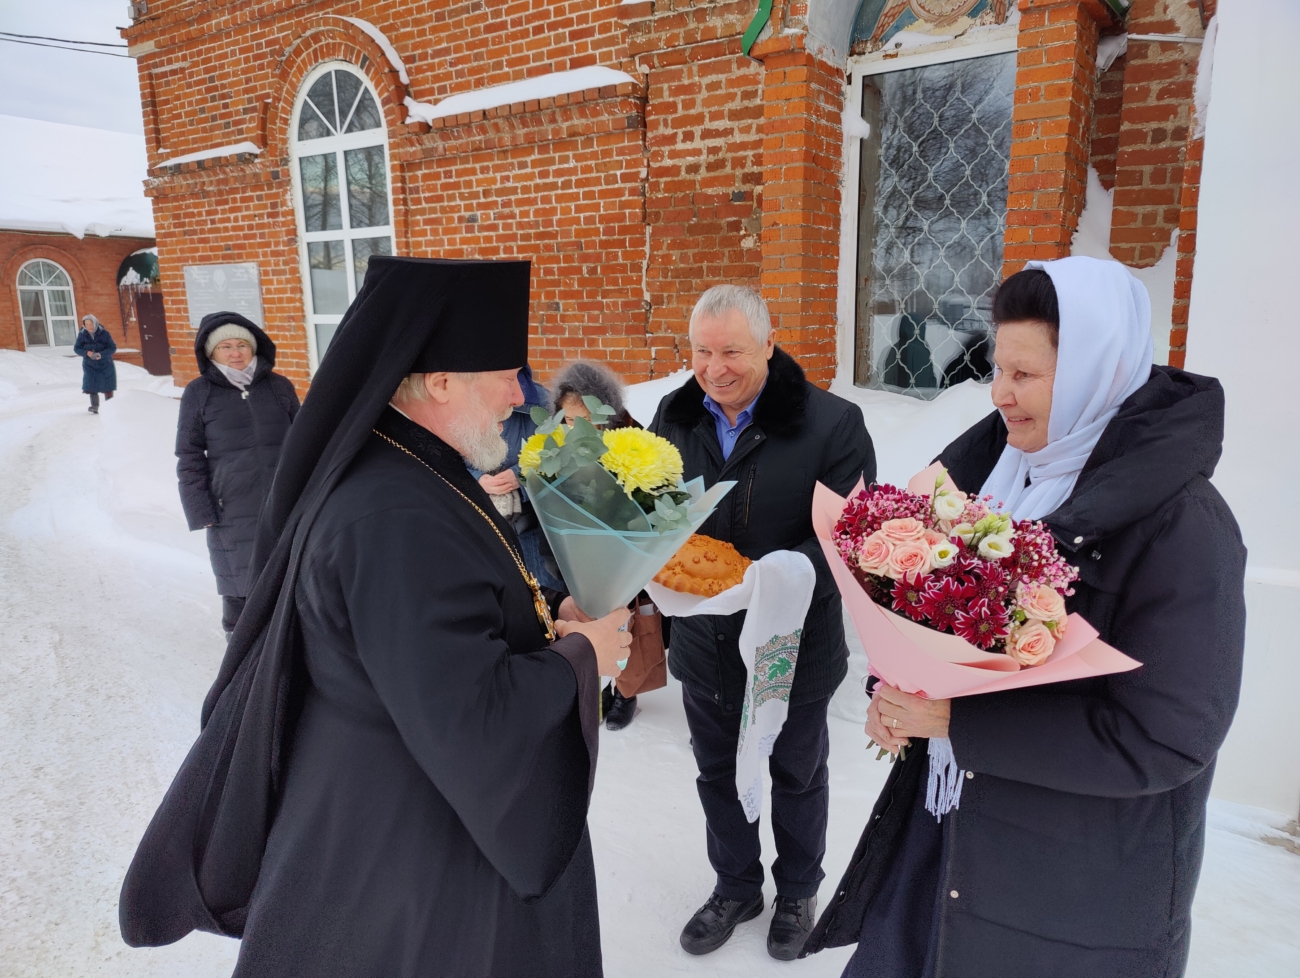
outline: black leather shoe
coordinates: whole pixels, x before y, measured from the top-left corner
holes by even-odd
[[[624,698],[615,687],[613,701],[606,715],[606,729],[613,731],[617,731],[629,725],[635,716],[636,708],[636,697]]]
[[[770,956],[779,960],[794,960],[802,949],[814,925],[816,896],[798,900],[778,895],[774,901],[775,912],[770,924],[767,945]]]
[[[714,892],[709,899],[694,915],[682,931],[680,939],[681,946],[689,953],[699,955],[714,951],[729,939],[738,924],[755,918],[763,911],[764,899],[761,893],[749,901],[729,900]]]

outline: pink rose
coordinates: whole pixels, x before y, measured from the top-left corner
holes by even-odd
[[[932,558],[930,546],[923,539],[903,542],[894,546],[889,556],[886,568],[886,575],[895,580],[901,580],[910,576],[920,576],[928,573],[932,568]]]
[[[899,544],[907,542],[923,540],[926,527],[920,520],[910,517],[885,520],[878,531],[890,544]]]
[[[1017,588],[1016,603],[1029,619],[1045,622],[1059,622],[1063,625],[1066,615],[1064,598],[1058,591],[1045,584],[1028,585],[1021,583]]]
[[[880,531],[876,531],[866,538],[862,543],[858,558],[859,567],[866,573],[879,576],[887,576],[887,565],[894,546],[884,539]]]
[[[941,532],[928,528],[923,531],[923,539],[926,544],[932,548],[938,544],[947,542],[948,536]]]
[[[1049,657],[1056,643],[1048,628],[1040,621],[1032,619],[1023,624],[1015,627],[1010,632],[1006,641],[1006,649],[1008,654],[1023,667],[1030,667],[1040,664]]]

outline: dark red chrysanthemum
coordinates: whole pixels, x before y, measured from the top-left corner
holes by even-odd
[[[916,621],[924,621],[927,617],[922,605],[924,590],[924,580],[917,576],[910,576],[896,582],[892,594],[893,600],[892,604],[893,610],[907,614],[911,618]]]
[[[954,622],[954,632],[968,642],[984,649],[988,649],[1006,636],[1008,625],[1008,617],[1006,609],[981,598],[971,602],[967,609],[956,614]]]
[[[1004,606],[1010,589],[1010,578],[1003,565],[1005,561],[989,561],[983,563],[975,576],[974,588],[976,597],[988,601],[991,605]]]
[[[966,611],[974,593],[974,588],[953,578],[939,578],[932,581],[922,594],[921,607],[930,625],[937,630],[950,632],[954,631],[956,616],[961,612]]]

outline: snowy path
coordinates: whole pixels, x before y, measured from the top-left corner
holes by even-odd
[[[229,975],[237,949],[234,942],[199,933],[162,950],[130,950],[120,943],[116,920],[116,892],[137,840],[196,731],[199,704],[223,651],[219,610],[201,534],[187,533],[176,496],[172,449],[177,402],[154,392],[165,387],[131,366],[118,366],[124,390],[95,417],[86,414],[77,363],[0,350],[0,976],[200,977]],[[629,729],[604,736],[591,822],[599,880],[606,975],[615,978],[685,974],[704,976],[838,975],[851,949],[838,949],[792,965],[773,962],[764,947],[769,910],[713,955],[693,959],[678,948],[677,933],[711,888],[694,769],[676,685],[641,699],[643,710]],[[1189,974],[1195,978],[1300,975],[1300,856],[1281,845],[1281,817],[1213,802]],[[888,767],[865,750],[859,723],[832,718],[832,804],[824,896],[837,881]],[[851,679],[837,696],[835,711],[847,718],[863,707]]]

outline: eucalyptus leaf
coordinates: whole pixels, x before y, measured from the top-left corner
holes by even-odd
[[[536,425],[540,426],[546,423],[550,419],[550,414],[543,408],[539,406],[535,406],[530,409],[530,417]]]

